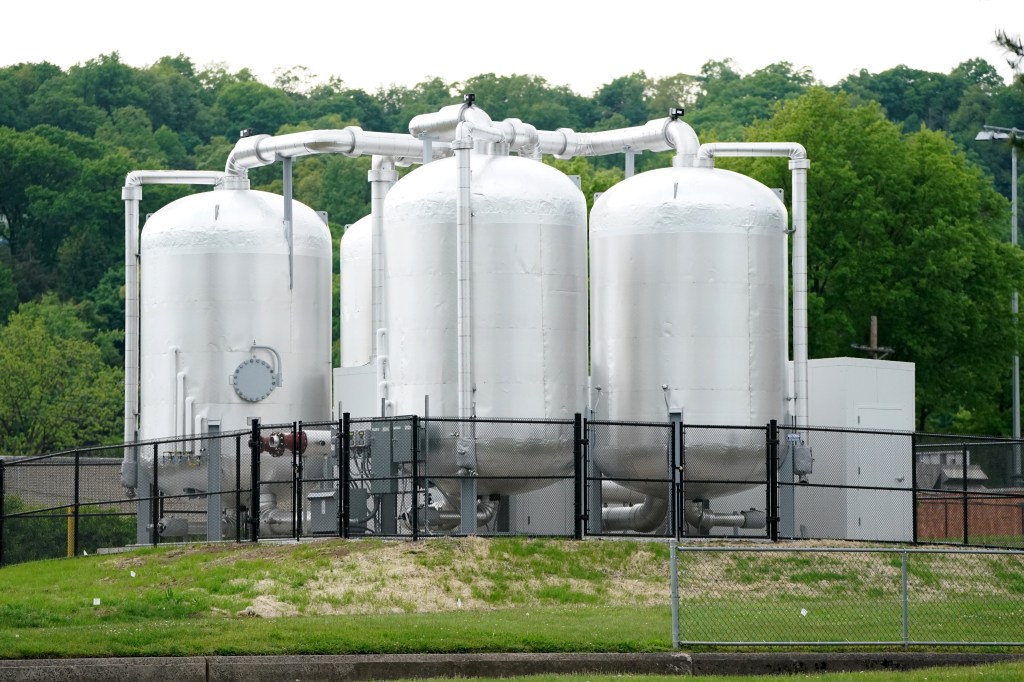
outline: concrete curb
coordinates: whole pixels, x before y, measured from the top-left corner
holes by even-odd
[[[900,652],[884,653],[825,653],[787,652],[783,653],[731,653],[565,654],[447,654],[196,657],[171,657],[0,661],[0,681],[60,682],[154,682],[172,679],[176,682],[319,682],[325,680],[379,680],[432,677],[507,677],[543,674],[578,674],[745,675],[876,670],[905,670],[924,667],[968,665],[1024,659],[1018,654],[960,654]]]

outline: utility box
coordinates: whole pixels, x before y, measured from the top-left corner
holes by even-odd
[[[314,534],[331,533],[337,534],[338,524],[338,489],[333,490],[313,491],[308,494],[310,514],[309,519],[309,531]]]
[[[809,483],[832,488],[796,487],[795,503],[796,535],[823,538],[904,541],[913,540],[912,439],[915,411],[915,367],[913,363],[853,358],[828,358],[808,361],[808,426],[814,428],[805,434],[813,460],[812,472],[807,477]],[[857,430],[862,432],[833,431],[828,428]]]

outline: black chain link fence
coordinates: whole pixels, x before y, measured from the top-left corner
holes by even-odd
[[[1024,547],[1024,491],[1020,484],[1021,443],[999,439],[843,429],[714,426],[574,420],[485,420],[405,416],[317,423],[253,424],[251,430],[72,451],[39,457],[0,460],[0,563],[90,553],[105,547],[196,540],[252,541],[264,538],[467,535],[716,537],[938,543],[987,547]]]

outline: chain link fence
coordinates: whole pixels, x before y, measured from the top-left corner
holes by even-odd
[[[740,546],[726,547],[677,546],[672,542],[673,634],[676,645],[798,646],[817,645],[1018,646],[1024,644],[1020,624],[1024,618],[1024,552],[992,550],[789,548]]]
[[[401,417],[265,425],[255,422],[250,430],[72,451],[39,457],[0,460],[0,563],[93,552],[103,547],[185,541],[253,541],[264,538],[467,535],[709,537],[921,543],[1024,548],[1024,490],[1020,485],[1020,442],[999,439],[843,429],[720,426],[583,420],[579,414],[575,420],[504,420]]]

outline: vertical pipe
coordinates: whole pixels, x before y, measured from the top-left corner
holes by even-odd
[[[252,418],[250,437],[250,466],[251,486],[250,507],[249,512],[251,528],[250,535],[250,542],[258,542],[259,534],[259,522],[260,462],[260,423],[258,418]]]
[[[807,265],[807,170],[809,166],[809,159],[790,159],[789,166],[792,172],[793,195],[792,200],[793,251],[792,255],[793,303],[793,339],[794,379],[796,394],[796,427],[801,428],[808,426],[808,379],[807,374],[808,352],[808,330],[807,307],[808,280]]]
[[[677,540],[674,538],[670,540],[670,569],[671,591],[672,625],[672,649],[679,649],[680,632],[679,611],[678,572]]]
[[[153,443],[153,466],[152,487],[150,499],[151,523],[152,544],[155,546],[159,543],[158,525],[160,512],[159,475],[159,468],[158,464],[159,460],[158,443]]]
[[[583,422],[581,413],[575,413],[573,425],[574,434],[573,438],[574,446],[573,460],[574,464],[574,536],[575,540],[582,540],[584,535],[584,524],[585,520],[584,505],[584,488],[585,484],[584,477],[584,449]]]
[[[69,541],[71,548],[71,556],[77,556],[79,553],[79,547],[80,535],[79,531],[80,517],[80,511],[79,507],[80,503],[81,467],[80,451],[76,450],[74,454],[74,467],[75,471],[72,516],[71,520],[72,526],[72,532]]]
[[[418,512],[418,466],[419,444],[419,419],[417,415],[412,415],[412,432],[411,463],[412,469],[411,492],[411,510],[412,538],[414,542],[419,539],[418,532],[419,521]]]
[[[349,527],[350,511],[350,497],[349,493],[351,417],[349,412],[345,412],[342,416],[341,441],[342,446],[339,467],[339,535],[344,538],[348,538],[350,533]]]
[[[471,139],[459,139],[451,144],[457,159],[458,178],[456,203],[457,207],[456,225],[457,237],[457,310],[458,402],[459,418],[466,419],[473,416],[472,402],[473,380],[472,331],[472,229],[471,206]]]
[[[122,190],[122,198],[125,203],[125,334],[124,344],[125,366],[124,442],[129,443],[134,442],[138,439],[139,381],[139,310],[138,255],[139,205],[142,195],[141,185],[125,186]]]
[[[289,157],[282,157],[284,216],[284,230],[288,248],[289,278],[289,290],[293,290],[294,280],[294,255],[293,232],[293,196],[292,169],[293,159]]]
[[[379,369],[377,402],[382,404],[381,416],[385,416],[384,402],[386,398],[383,373],[383,368],[379,366],[387,352],[384,346],[386,338],[384,334],[385,322],[385,293],[384,288],[385,270],[383,245],[384,207],[384,200],[390,188],[398,178],[393,158],[381,156],[372,156],[371,169],[368,174],[371,192],[371,279],[372,299],[371,306],[372,328],[375,335],[374,362],[378,363]]]
[[[908,577],[907,552],[904,548],[901,553],[901,569],[902,591],[902,643],[904,649],[908,648],[909,638],[908,588]]]
[[[242,538],[241,525],[241,487],[240,483],[241,479],[241,436],[235,436],[235,452],[236,456],[235,467],[235,472],[236,476],[235,481],[235,538],[236,542],[240,542]]]

